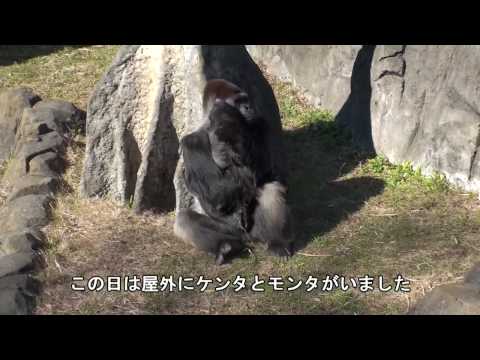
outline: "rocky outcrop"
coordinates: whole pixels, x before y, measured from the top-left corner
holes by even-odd
[[[480,191],[480,160],[477,155],[480,145],[480,46],[402,45],[399,46],[377,46],[372,65],[372,127],[373,141],[377,152],[385,154],[392,162],[397,163],[408,160],[428,173],[440,170],[451,182],[468,190]]]
[[[393,164],[409,160],[426,174],[436,171],[443,173],[450,182],[471,191],[480,191],[480,111],[480,45],[392,45],[362,46],[326,46],[256,45],[248,48],[257,61],[264,63],[268,71],[289,81],[307,93],[312,102],[336,113],[338,123],[352,129],[354,141],[366,150],[372,150],[385,155]]]
[[[277,146],[275,163],[281,171],[285,172],[284,161],[281,144],[281,126],[278,108],[272,90],[259,69],[249,56],[244,46],[156,45],[126,46],[121,49],[113,63],[93,92],[87,111],[87,137],[86,156],[80,191],[85,196],[106,196],[125,203],[130,202],[136,211],[151,210],[162,211],[190,207],[192,198],[184,186],[182,177],[183,165],[179,150],[179,139],[185,134],[194,130],[202,122],[202,91],[207,80],[213,78],[224,78],[237,84],[250,94],[254,102],[253,106],[267,119],[274,131],[271,141]]]
[[[0,208],[0,314],[26,314],[32,311],[39,286],[38,282],[31,274],[43,264],[39,250],[45,240],[41,228],[48,224],[54,193],[57,191],[64,165],[62,154],[68,144],[69,134],[75,129],[81,129],[85,118],[84,113],[69,103],[57,100],[43,101],[29,89],[17,89],[0,94],[0,99],[11,99],[7,105],[0,100],[0,114],[10,114],[0,119],[8,130],[1,133],[2,144],[9,144],[0,151],[3,160],[8,158],[8,167],[1,181],[2,188],[6,188],[9,195],[4,206]]]
[[[6,276],[0,278],[0,314],[11,315],[22,315],[29,314],[34,310],[35,298],[39,292],[40,288],[39,281],[27,274],[17,274],[15,275]]]
[[[463,283],[442,285],[435,288],[417,303],[410,313],[413,315],[480,315],[480,264],[476,264],[466,276]]]
[[[10,156],[14,149],[16,133],[21,121],[23,110],[27,108],[31,108],[34,104],[40,100],[38,96],[34,94],[32,90],[27,88],[20,88],[6,91],[0,93],[0,162],[7,160]]]
[[[247,49],[257,63],[264,65],[271,74],[283,81],[289,82],[302,93],[309,102],[316,106],[327,108],[336,113],[341,109],[350,93],[350,82],[353,65],[358,53],[362,46],[357,45],[247,45]]]

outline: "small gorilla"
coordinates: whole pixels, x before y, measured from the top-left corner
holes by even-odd
[[[195,200],[195,209],[181,210],[177,215],[174,230],[175,234],[185,241],[191,242],[200,249],[215,254],[217,264],[222,264],[226,259],[245,249],[248,242],[257,241],[266,243],[269,251],[278,256],[287,257],[291,255],[292,236],[290,218],[290,212],[285,200],[287,188],[277,178],[270,160],[270,149],[266,140],[269,134],[268,123],[256,114],[246,93],[237,86],[223,79],[215,79],[208,82],[204,91],[203,101],[205,120],[203,125],[196,131],[184,137],[181,142],[185,167],[185,183]]]

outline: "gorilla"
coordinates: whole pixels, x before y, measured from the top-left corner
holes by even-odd
[[[195,202],[193,208],[179,211],[175,220],[174,231],[176,236],[204,251],[214,254],[219,265],[248,247],[247,243],[255,241],[266,243],[270,252],[276,256],[285,257],[291,256],[292,238],[290,211],[285,201],[287,188],[279,179],[273,168],[266,139],[269,131],[268,123],[254,111],[247,93],[234,84],[223,79],[215,79],[207,82],[204,90],[203,99],[204,122],[200,128],[182,138],[181,145],[184,161],[184,178],[187,189],[193,196]]]
[[[204,131],[200,130],[184,137],[181,142],[185,166],[184,177],[187,188],[195,197],[200,206],[208,216],[214,219],[226,221],[230,224],[244,229],[248,228],[247,208],[256,196],[256,185],[254,173],[248,165],[253,162],[249,158],[252,141],[249,137],[244,119],[239,111],[227,104],[215,104],[212,110],[210,125]],[[210,138],[216,138],[213,143]]]

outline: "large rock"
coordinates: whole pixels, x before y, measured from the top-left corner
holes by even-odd
[[[12,155],[3,178],[3,186],[12,191],[11,198],[17,197],[21,194],[40,193],[31,190],[32,188],[45,189],[45,181],[49,190],[52,190],[55,186],[56,179],[63,170],[64,165],[62,155],[68,142],[68,137],[73,130],[81,131],[85,118],[84,112],[78,109],[70,103],[59,100],[38,101],[32,108],[24,107],[15,132],[15,140],[12,146]],[[55,178],[48,180],[42,179],[42,177]],[[38,184],[33,183],[33,179],[38,179]],[[19,180],[30,175],[29,179]]]
[[[480,288],[471,285],[461,284],[452,284],[438,287],[434,289],[418,302],[414,311],[410,314],[417,315],[480,315]]]
[[[365,149],[383,154],[394,163],[410,161],[426,174],[436,171],[443,173],[450,182],[472,191],[480,191],[480,103],[480,45],[365,45],[359,50],[359,46],[326,46],[256,45],[249,47],[249,51],[275,75],[291,81],[294,85],[307,93],[307,98],[317,105],[335,112],[338,123],[351,129],[355,143]]]
[[[18,181],[22,177],[29,175],[34,175],[30,173],[32,161],[37,157],[49,153],[57,159],[54,161],[50,159],[51,163],[60,161],[62,155],[66,146],[66,139],[60,134],[56,132],[50,132],[29,141],[23,141],[17,142],[16,150],[11,161],[9,163],[3,178],[4,185],[7,189],[11,189]],[[44,169],[48,166],[46,162],[43,167]],[[42,174],[34,174],[37,175],[44,175]]]
[[[84,110],[79,109],[71,103],[63,100],[53,99],[55,100],[46,100],[39,102],[34,105],[34,109],[39,113],[46,113],[51,112],[53,115],[56,122],[62,126],[62,133],[72,133],[77,132],[84,133],[85,127],[86,114]]]
[[[45,243],[45,237],[39,229],[34,227],[26,228],[19,231],[9,232],[2,231],[0,235],[0,255],[6,255],[18,252],[28,252],[39,249],[39,247]]]
[[[26,315],[31,313],[35,305],[35,297],[39,294],[40,286],[37,280],[26,274],[18,274],[0,278],[0,315]]]
[[[54,177],[48,177],[36,175],[30,175],[30,174],[20,178],[12,187],[12,189],[6,201],[12,201],[23,196],[30,195],[53,195],[58,189],[60,183],[58,178]]]
[[[26,88],[18,88],[1,92],[0,95],[0,162],[1,162],[9,158],[14,149],[17,130],[20,124],[20,123],[24,109],[32,107],[36,102],[40,101],[40,97],[33,93],[32,89]]]
[[[42,227],[48,224],[51,210],[50,205],[52,201],[51,197],[47,195],[27,195],[9,202],[0,209],[0,231],[3,233],[23,231],[24,230],[31,227]]]
[[[350,82],[353,64],[362,45],[247,45],[248,51],[257,62],[265,66],[270,73],[281,80],[291,82],[297,89],[301,91],[307,100],[317,106],[327,108],[335,113],[339,111],[347,99],[350,93]]]
[[[376,151],[385,154],[392,162],[397,163],[408,160],[416,166],[421,167],[427,174],[435,170],[444,173],[451,182],[469,190],[480,191],[480,159],[477,155],[480,143],[480,46],[402,45],[404,46],[377,46],[372,66],[372,120],[373,140]]]
[[[364,150],[369,152],[373,151],[370,103],[371,98],[370,67],[375,46],[347,45],[247,45],[248,50],[254,59],[265,67],[268,72],[280,80],[289,82],[297,89],[310,104],[330,111],[336,115],[336,120],[340,125],[351,129],[354,143]]]
[[[38,256],[34,251],[29,251],[27,252],[17,252],[5,255],[0,257],[0,278],[1,278],[7,275],[11,275],[21,271],[28,270],[32,270],[35,266],[35,261]]]
[[[480,263],[476,263],[472,268],[465,276],[465,283],[471,284],[477,286],[480,290]]]
[[[418,302],[410,312],[410,314],[417,315],[480,315],[480,263],[477,263],[465,276],[463,282],[459,283],[442,285],[435,288],[418,301]]]
[[[2,187],[7,189],[9,193],[6,204],[0,208],[0,314],[27,314],[31,312],[34,304],[35,288],[36,281],[27,274],[37,270],[37,266],[44,263],[41,254],[38,250],[44,243],[45,239],[41,230],[49,221],[52,200],[60,182],[60,177],[65,165],[62,155],[68,143],[72,132],[81,131],[84,126],[84,113],[72,104],[61,100],[42,101],[28,89],[18,89],[0,93],[0,140],[0,144],[8,155],[9,159],[7,169],[2,179]]]
[[[123,202],[131,202],[137,211],[148,209],[168,210],[190,206],[191,197],[185,189],[182,178],[182,161],[179,156],[179,138],[198,127],[202,119],[202,90],[208,78],[225,78],[244,88],[251,95],[255,107],[269,122],[273,129],[273,138],[277,140],[274,163],[284,175],[285,165],[280,139],[281,127],[278,108],[272,91],[259,69],[249,56],[244,46],[156,45],[140,46],[126,46],[121,49],[112,65],[94,90],[87,111],[87,137],[86,156],[80,191],[85,196],[107,196]]]

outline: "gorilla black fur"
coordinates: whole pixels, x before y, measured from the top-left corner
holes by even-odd
[[[177,236],[192,243],[200,249],[215,254],[217,263],[221,264],[227,258],[243,250],[249,241],[260,241],[266,243],[270,252],[278,256],[287,257],[291,255],[292,238],[289,209],[285,201],[287,187],[279,182],[271,164],[270,154],[266,140],[269,130],[268,125],[264,119],[255,115],[247,94],[235,85],[222,79],[216,79],[208,82],[204,92],[204,108],[206,120],[200,129],[184,137],[181,142],[185,167],[185,181],[187,188],[194,196],[199,205],[197,210],[189,209],[180,211],[177,217],[174,230]]]
[[[205,213],[213,219],[222,219],[233,226],[248,228],[247,209],[256,196],[255,176],[249,167],[245,165],[239,154],[229,146],[223,146],[221,141],[210,142],[209,137],[210,130],[200,129],[184,137],[181,142],[185,166],[184,176],[187,189],[196,197]],[[232,140],[245,158],[250,146],[246,140],[243,145],[241,140],[245,134],[227,134],[221,131],[215,135],[221,138]],[[233,112],[225,108],[224,116],[225,124],[229,124],[233,127],[236,122],[243,120],[240,113]],[[221,159],[223,165],[219,167],[213,158]],[[224,108],[230,105],[217,105]]]

